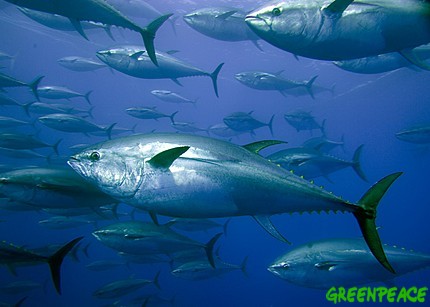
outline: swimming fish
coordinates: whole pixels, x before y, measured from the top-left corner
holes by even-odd
[[[86,35],[82,28],[81,21],[90,21],[99,22],[104,24],[113,25],[129,29],[140,33],[144,42],[145,47],[152,62],[157,66],[157,61],[155,53],[154,40],[156,32],[159,28],[172,14],[167,14],[159,17],[153,21],[147,26],[142,28],[125,16],[119,11],[105,1],[101,0],[76,0],[72,1],[66,0],[4,0],[18,6],[48,13],[55,14],[67,17],[76,29],[83,37],[87,39]]]
[[[257,154],[262,149],[271,145],[283,143],[278,141],[261,141],[242,146],[207,137],[169,133],[161,134],[153,133],[128,136],[96,144],[70,157],[68,164],[77,172],[104,192],[124,203],[158,214],[176,217],[201,218],[225,217],[251,215],[273,236],[284,242],[288,242],[276,229],[269,219],[271,215],[283,213],[322,211],[343,211],[352,213],[357,220],[369,246],[376,258],[388,271],[395,272],[386,259],[375,225],[376,207],[389,187],[402,173],[395,173],[387,176],[377,183],[356,203],[349,202],[281,168]]]
[[[320,60],[346,60],[371,56],[413,48],[430,42],[430,5],[428,1],[408,0],[286,0],[271,2],[246,15],[245,21],[257,35],[274,46],[297,55]]]
[[[83,237],[79,237],[64,245],[53,254],[50,256],[44,256],[23,248],[1,241],[0,244],[0,264],[6,265],[8,267],[12,270],[14,270],[14,266],[21,265],[37,265],[43,263],[48,263],[50,268],[52,280],[58,293],[61,294],[61,284],[60,269],[64,258],[71,250]]]
[[[354,239],[350,238],[346,239],[329,239],[312,242],[302,245],[276,259],[268,268],[271,273],[296,285],[312,288],[327,289],[334,286],[340,286],[344,287],[353,286],[375,282],[392,282],[395,277],[428,267],[430,266],[430,255],[407,250],[402,248],[390,246],[385,244],[384,249],[388,259],[395,269],[396,275],[382,268],[371,254],[367,246],[365,241],[361,238]]]

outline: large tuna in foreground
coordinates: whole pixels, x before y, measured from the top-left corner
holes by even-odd
[[[109,195],[125,203],[159,214],[178,217],[203,218],[252,215],[271,235],[281,240],[286,241],[269,220],[270,215],[284,213],[322,211],[345,211],[353,213],[373,254],[384,267],[394,272],[386,258],[375,226],[376,208],[381,198],[392,183],[399,177],[400,173],[395,173],[384,178],[375,185],[356,203],[351,203],[277,166],[257,154],[262,148],[281,143],[277,141],[263,141],[250,144],[243,147],[226,142],[205,137],[169,133],[163,134],[133,135],[97,144],[71,157],[68,162],[70,166]]]
[[[301,56],[323,60],[344,60],[372,56],[416,47],[430,42],[430,5],[427,1],[411,0],[336,0],[332,1],[320,0],[286,0],[273,2],[248,14],[245,20],[252,30],[260,37],[276,47]]]
[[[430,266],[430,256],[401,248],[384,245],[385,252],[390,262],[395,268],[397,275],[391,273],[381,267],[372,256],[363,239],[331,239],[308,243],[298,247],[275,260],[268,268],[269,271],[283,279],[295,284],[306,287],[327,289],[334,286],[357,286],[361,284],[376,282],[391,282],[395,277]]]

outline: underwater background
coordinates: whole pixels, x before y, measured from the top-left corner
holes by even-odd
[[[135,133],[176,132],[168,118],[145,120],[130,117],[125,111],[129,107],[150,106],[168,115],[178,111],[174,120],[191,123],[203,129],[223,122],[223,118],[234,112],[251,112],[255,118],[265,123],[274,115],[272,136],[268,127],[257,128],[254,135],[246,133],[226,139],[241,146],[258,140],[275,139],[288,142],[287,147],[299,146],[309,138],[322,135],[319,130],[298,131],[286,122],[283,114],[297,110],[309,111],[320,125],[325,119],[326,136],[333,140],[344,140],[344,146],[333,150],[331,154],[350,161],[356,148],[362,144],[361,166],[369,181],[362,181],[350,167],[331,174],[329,180],[323,177],[315,178],[315,183],[350,201],[357,201],[372,184],[389,173],[400,171],[404,173],[385,195],[378,211],[377,225],[383,242],[429,254],[429,195],[430,149],[425,146],[402,142],[394,135],[405,127],[430,123],[429,92],[430,76],[428,72],[405,68],[381,74],[363,75],[341,70],[330,62],[295,57],[260,40],[261,52],[251,41],[229,42],[212,39],[190,28],[181,16],[199,8],[214,6],[232,6],[249,12],[266,1],[188,1],[146,1],[163,13],[174,13],[174,31],[167,22],[157,33],[155,44],[158,51],[178,50],[175,56],[211,73],[220,63],[225,63],[218,77],[219,98],[215,97],[210,77],[180,78],[182,87],[167,79],[153,80],[135,78],[107,68],[86,72],[75,72],[60,66],[57,59],[73,55],[96,59],[95,52],[113,46],[129,44],[142,46],[139,35],[128,30],[112,27],[113,40],[102,30],[88,32],[88,42],[77,33],[53,30],[37,23],[22,14],[13,6],[0,1],[0,51],[17,57],[0,62],[1,72],[27,82],[38,76],[44,76],[40,86],[51,85],[64,86],[81,93],[91,92],[92,122],[105,126],[117,123],[117,127],[135,128]],[[235,217],[229,222],[227,232],[218,242],[220,258],[229,263],[239,264],[248,256],[246,275],[239,270],[211,279],[196,281],[185,280],[172,276],[169,264],[127,264],[98,273],[84,267],[95,260],[109,259],[120,260],[116,252],[102,245],[90,234],[96,229],[117,221],[108,220],[64,230],[54,230],[43,227],[38,222],[51,216],[42,212],[14,212],[1,210],[0,239],[31,249],[54,243],[62,244],[78,236],[85,236],[81,246],[88,246],[85,254],[83,250],[77,252],[79,261],[67,257],[62,267],[62,296],[55,292],[47,265],[17,268],[17,276],[12,275],[5,266],[0,268],[0,286],[16,280],[31,280],[42,285],[31,292],[11,295],[0,293],[0,301],[14,303],[27,296],[23,306],[110,306],[119,300],[118,306],[132,306],[131,299],[154,293],[167,300],[156,303],[165,306],[323,306],[333,305],[324,298],[326,291],[299,287],[276,277],[267,271],[267,266],[281,255],[301,244],[327,238],[360,237],[360,230],[351,214],[287,214],[275,216],[271,219],[283,235],[292,242],[291,246],[272,238],[250,217]],[[259,91],[240,84],[234,77],[236,73],[252,70],[274,72],[283,71],[281,76],[293,80],[308,80],[317,75],[316,84],[328,88],[334,87],[334,91],[296,97],[282,95],[276,91]],[[37,115],[28,116],[22,108],[14,106],[0,106],[1,115],[34,122],[34,126],[12,129],[35,136],[52,145],[60,139],[59,153],[66,158],[74,153],[69,147],[78,144],[91,144],[106,140],[105,136],[99,137],[53,130],[37,122]],[[161,291],[150,284],[120,299],[98,299],[91,294],[107,282],[132,277],[152,280],[159,270]],[[397,287],[428,286],[428,270],[421,270],[398,278],[393,282]],[[163,102],[150,93],[155,89],[170,90],[197,102],[193,104],[179,104]],[[45,159],[16,159],[0,156],[0,164],[6,169],[31,165],[49,165]],[[9,88],[6,95],[24,104],[35,100],[33,94],[25,88]],[[205,243],[223,228],[183,234]],[[80,96],[62,103],[87,110],[91,106]],[[122,221],[130,220],[132,208],[122,203],[118,209]],[[137,212],[134,219],[151,221],[145,212]],[[36,151],[47,156],[53,153],[51,148],[44,148]],[[148,21],[137,19],[137,23],[144,26]],[[162,222],[168,222],[168,217],[159,217]],[[221,225],[228,219],[216,219]],[[268,154],[274,151],[270,147],[263,154]]]

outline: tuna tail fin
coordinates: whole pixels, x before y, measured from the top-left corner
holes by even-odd
[[[174,118],[179,111],[175,111],[177,112],[173,112],[169,117],[173,125],[175,123]]]
[[[60,143],[63,139],[61,139],[63,138],[59,139],[56,143],[52,145],[52,147],[57,156],[59,156],[59,154],[58,147]]]
[[[276,114],[272,115],[272,116],[268,124],[266,125],[268,126],[272,136],[274,135],[273,132],[273,122],[275,115]]]
[[[91,94],[93,91],[91,90],[87,92],[84,96],[85,100],[89,103],[88,104],[92,105],[92,104],[89,98]]]
[[[36,101],[32,101],[34,102],[31,102],[21,105],[24,110],[26,114],[26,115],[30,117],[30,113],[29,109],[31,106],[32,105],[35,103],[36,103]]]
[[[112,124],[105,129],[107,135],[109,140],[111,139],[112,135],[112,131],[114,127],[117,123],[114,123]]]
[[[41,101],[40,100],[37,89],[40,82],[44,77],[45,76],[40,76],[36,78],[31,82],[28,85],[35,96],[37,100],[37,101]]]
[[[354,170],[361,179],[367,182],[368,182],[368,180],[365,175],[361,168],[360,159],[362,149],[364,145],[362,143],[355,151],[353,157],[353,164],[352,166]]]
[[[61,282],[60,271],[61,265],[64,259],[64,258],[70,251],[83,237],[79,237],[69,242],[62,247],[54,254],[48,258],[48,263],[50,267],[52,279],[56,289],[59,294],[61,294]]]
[[[218,90],[217,81],[218,75],[221,69],[224,64],[225,63],[220,63],[215,70],[211,73],[209,75],[212,80],[213,85],[216,96],[219,97]]]
[[[158,271],[153,280],[153,284],[160,290],[161,290],[161,287],[159,283],[159,278],[161,271]]]
[[[157,62],[154,44],[154,40],[156,33],[156,32],[161,26],[168,18],[174,14],[167,14],[159,17],[152,21],[149,25],[144,28],[140,29],[140,33],[144,42],[145,48],[151,61],[157,66],[158,66],[158,62]]]
[[[306,90],[307,90],[309,94],[312,98],[313,99],[315,99],[314,94],[312,88],[314,82],[318,77],[318,75],[315,76],[305,83]]]
[[[12,305],[10,306],[14,307],[18,307],[22,306],[23,302],[29,297],[27,296],[22,298],[19,300],[19,301]]]
[[[375,222],[377,210],[376,209],[381,199],[391,185],[403,172],[398,172],[389,175],[380,180],[367,191],[358,202],[358,209],[353,213],[357,220],[365,240],[371,252],[382,266],[392,273],[395,274],[394,270],[388,261],[384,252],[380,238],[376,228]]]
[[[240,266],[240,268],[243,273],[246,277],[249,277],[247,270],[248,256],[246,256],[243,260]]]
[[[215,263],[213,255],[213,249],[215,244],[219,238],[222,234],[223,233],[217,233],[204,247],[205,251],[210,264],[214,269],[215,267]]]

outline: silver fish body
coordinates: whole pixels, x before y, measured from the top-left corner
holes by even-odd
[[[254,32],[263,39],[277,47],[297,55],[322,60],[345,60],[373,56],[385,53],[398,51],[409,48],[413,48],[430,42],[430,6],[427,2],[412,0],[362,0],[354,1],[336,0],[332,1],[320,0],[309,0],[303,1],[289,0],[271,2],[248,14],[245,20]]]
[[[328,239],[302,245],[275,260],[268,268],[269,271],[279,277],[297,285],[312,288],[326,289],[335,286],[340,286],[344,287],[353,286],[375,282],[391,282],[395,277],[430,266],[430,255],[415,252],[396,247],[385,245],[384,249],[390,262],[396,270],[396,274],[393,274],[384,269],[377,263],[367,247],[364,239]]]

